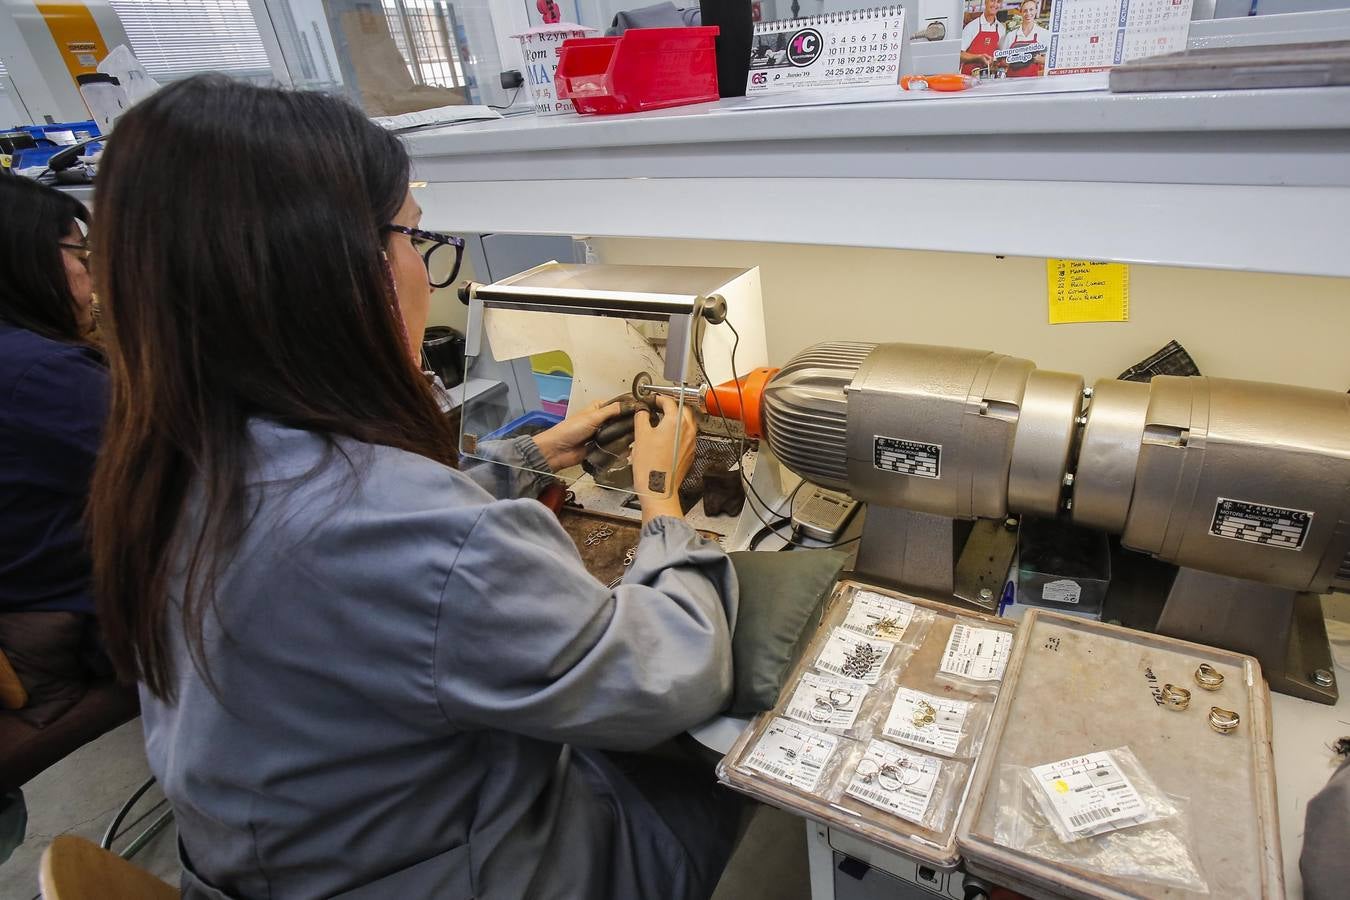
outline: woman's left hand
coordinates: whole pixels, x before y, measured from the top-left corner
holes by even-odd
[[[598,401],[577,414],[568,417],[562,422],[543,432],[533,436],[534,441],[552,470],[556,472],[578,464],[586,457],[585,445],[605,423],[621,414],[621,404]]]

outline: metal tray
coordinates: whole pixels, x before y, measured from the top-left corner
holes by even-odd
[[[641,537],[642,527],[641,520],[565,505],[558,515],[559,522],[575,544],[589,573],[602,583],[609,584],[623,576],[627,568],[625,557],[628,550],[635,549]],[[603,525],[612,532],[609,538],[587,546],[586,537]],[[721,535],[702,529],[695,529],[701,536],[721,543]]]
[[[1035,896],[1083,898],[1188,897],[1281,898],[1284,894],[1271,739],[1269,692],[1256,659],[1236,653],[1051,612],[1031,610],[1023,620],[956,833],[969,871]],[[1058,862],[1053,864],[997,844],[993,838],[997,812],[997,775],[1002,764],[1034,765],[1127,745],[1163,791],[1189,798],[1189,825],[1199,867],[1209,887],[1208,896],[1107,876]],[[1166,709],[1155,701],[1154,689],[1169,681],[1192,690],[1191,708],[1180,712]],[[1208,725],[1208,708],[1214,704],[1240,713],[1240,728],[1231,735],[1219,735]],[[1226,676],[1221,690],[1211,693],[1196,687],[1192,674],[1200,663],[1209,662]]]
[[[774,710],[758,715],[746,728],[716,769],[720,780],[732,788],[765,803],[840,830],[940,868],[954,868],[960,859],[955,840],[956,827],[969,787],[971,766],[966,758],[966,784],[961,787],[956,813],[942,832],[935,832],[879,812],[855,812],[796,791],[737,765],[772,717],[776,716],[801,675],[810,669],[822,642],[847,611],[843,601],[856,588],[905,599],[936,615],[924,638],[907,662],[900,685],[932,693],[950,692],[950,683],[936,681],[935,675],[952,628],[958,618],[974,620],[1012,632],[1018,626],[1009,621],[978,612],[964,610],[880,586],[844,578],[835,584],[815,637],[788,676]],[[979,699],[976,694],[952,693],[962,699]]]

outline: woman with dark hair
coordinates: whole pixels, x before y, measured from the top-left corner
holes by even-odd
[[[85,206],[71,196],[21,177],[0,177],[0,650],[16,672],[28,699],[19,714],[38,726],[52,721],[81,698],[88,674],[107,674],[107,663],[96,650],[93,600],[82,519],[108,404],[108,376],[100,353],[90,342],[93,323],[89,252],[82,226],[90,220]]]
[[[125,113],[100,167],[97,277],[113,381],[112,411],[91,499],[95,578],[109,652],[121,672],[140,681],[149,763],[176,811],[187,897],[694,898],[710,895],[729,851],[738,805],[713,787],[709,771],[619,753],[656,746],[720,710],[728,698],[736,583],[726,555],[683,523],[675,498],[643,497],[644,533],[623,584],[612,590],[589,577],[565,532],[541,503],[507,498],[538,484],[501,465],[458,471],[453,434],[415,362],[429,301],[428,275],[413,241],[450,241],[417,229],[420,212],[408,191],[409,161],[399,141],[336,98],[199,76],[167,87]],[[535,437],[494,448],[495,457],[545,471],[573,464],[614,408],[585,413]],[[637,421],[633,462],[638,483],[680,461],[666,483],[677,485],[692,458],[693,424],[686,419],[676,448],[673,406],[658,426]]]

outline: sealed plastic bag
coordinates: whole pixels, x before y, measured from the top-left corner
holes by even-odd
[[[1128,748],[1117,748],[1030,767],[1005,765],[1000,768],[998,786],[998,814],[994,836],[997,843],[1048,861],[1069,864],[1111,876],[1122,877],[1203,893],[1209,892],[1196,862],[1183,809],[1186,800],[1162,793]]]
[[[826,797],[830,795],[835,779],[853,742],[782,717],[777,717],[768,721],[756,741],[738,763],[741,768],[754,771],[803,793]]]
[[[936,678],[966,691],[977,693],[997,694],[1009,660],[1015,634],[1009,629],[994,627],[979,620],[958,618],[951,631],[940,662]]]
[[[969,768],[964,764],[919,753],[882,740],[874,740],[856,746],[846,766],[836,806],[854,815],[875,819],[877,811],[908,821],[930,831],[943,832],[951,825],[959,806]]]
[[[873,590],[853,588],[840,627],[866,636],[917,647],[921,644],[934,617],[930,611],[918,608],[912,601]]]

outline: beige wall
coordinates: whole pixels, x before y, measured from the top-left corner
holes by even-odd
[[[1139,266],[1131,269],[1131,312],[1129,323],[1047,325],[1044,260],[940,253],[752,243],[595,238],[592,243],[603,263],[761,266],[770,360],[776,365],[812,342],[837,339],[931,343],[996,350],[1033,359],[1041,367],[1084,374],[1089,380],[1114,376],[1174,338],[1184,344],[1205,374],[1345,390],[1350,387],[1350,280]],[[463,320],[458,303],[452,313]]]

